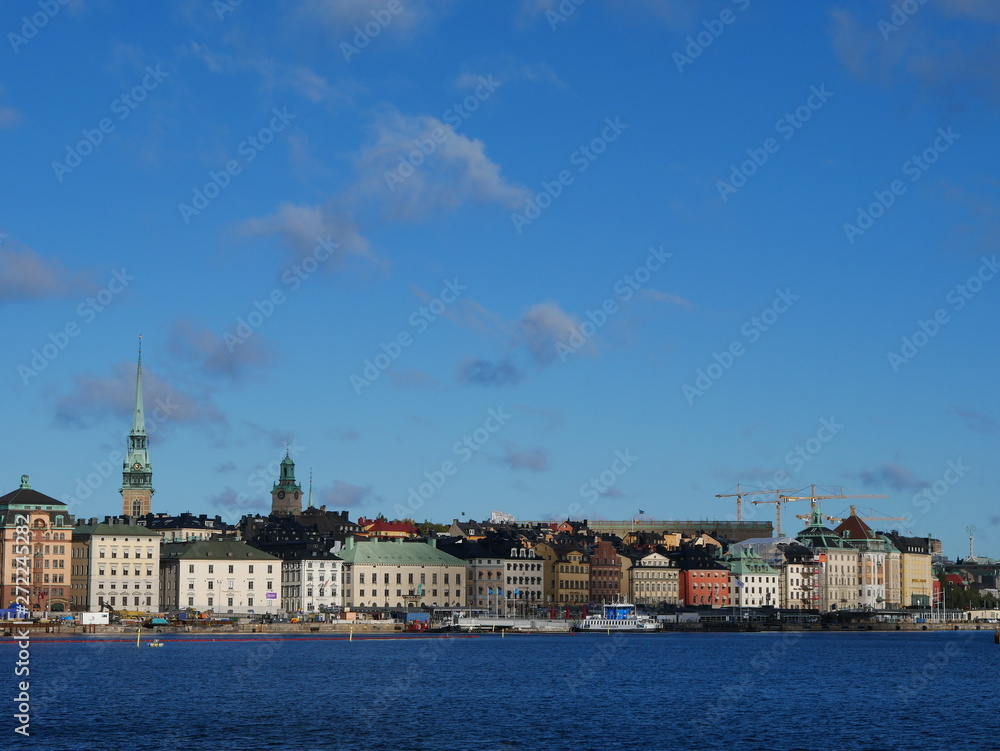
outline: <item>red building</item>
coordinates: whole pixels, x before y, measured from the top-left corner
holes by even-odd
[[[590,566],[590,592],[591,600],[595,602],[613,602],[621,592],[622,569],[621,560],[612,542],[608,540],[600,539],[591,551]]]
[[[732,603],[729,596],[730,590],[729,571],[725,569],[697,569],[681,570],[679,579],[681,603],[685,606],[729,607]]]

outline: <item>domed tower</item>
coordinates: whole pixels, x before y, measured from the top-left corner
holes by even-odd
[[[301,500],[302,496],[302,486],[295,482],[294,463],[286,449],[286,455],[281,462],[279,480],[274,485],[272,491],[272,500],[271,515],[278,516],[293,516],[302,514]]]

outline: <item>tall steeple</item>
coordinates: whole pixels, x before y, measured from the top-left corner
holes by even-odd
[[[148,439],[145,429],[143,405],[141,349],[141,337],[140,335],[136,381],[136,391],[132,430],[129,435],[127,456],[123,466],[123,484],[120,492],[123,497],[123,516],[138,516],[151,513],[151,498],[154,492],[151,483],[152,472],[148,452]]]

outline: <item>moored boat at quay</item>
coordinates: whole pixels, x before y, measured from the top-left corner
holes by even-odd
[[[602,614],[590,614],[576,623],[575,630],[583,632],[590,631],[647,632],[662,630],[662,625],[652,616],[637,613],[635,605],[624,601],[602,604]]]

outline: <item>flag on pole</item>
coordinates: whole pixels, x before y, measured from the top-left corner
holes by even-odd
[[[645,513],[645,511],[640,509],[638,512],[640,516],[641,515]]]
[[[744,587],[744,583],[741,580],[737,579],[735,580],[737,587],[741,588]]]

